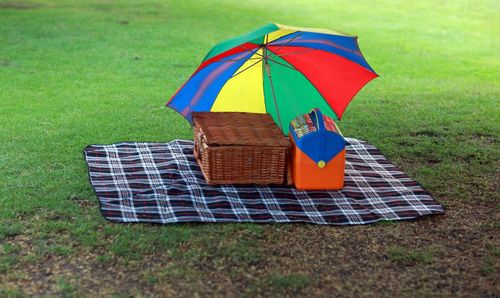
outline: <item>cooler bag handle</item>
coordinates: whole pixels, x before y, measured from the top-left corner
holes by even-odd
[[[319,108],[314,108],[311,112],[312,115],[313,113],[315,117],[311,117],[316,127],[319,131],[324,131],[326,130],[324,126],[323,116],[322,113]],[[336,131],[339,135],[343,137],[343,135],[340,130],[336,122],[334,121],[333,120],[333,124],[335,127]]]
[[[325,129],[323,117],[322,113],[319,108],[314,108],[311,112],[310,114],[312,114],[311,119],[312,119],[314,124],[318,130],[322,132],[326,130]]]

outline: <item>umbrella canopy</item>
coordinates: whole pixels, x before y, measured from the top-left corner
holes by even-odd
[[[363,57],[357,43],[357,37],[339,32],[323,29],[300,28],[271,23],[250,33],[224,41],[213,47],[193,74],[166,104],[192,122],[192,112],[201,111],[220,111],[269,113],[286,134],[288,134],[288,123],[298,115],[307,113],[313,108],[320,108],[322,112],[335,119],[340,119],[346,107],[359,90],[377,75]]]

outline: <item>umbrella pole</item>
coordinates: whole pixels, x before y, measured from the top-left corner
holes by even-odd
[[[282,131],[283,130],[283,126],[281,120],[279,111],[277,103],[276,97],[272,80],[271,76],[270,67],[268,61],[268,59],[267,50],[265,46],[263,46],[263,55],[264,67],[269,80],[272,93],[276,111],[279,124],[279,125]]]

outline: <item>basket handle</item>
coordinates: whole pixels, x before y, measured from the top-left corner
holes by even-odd
[[[195,157],[197,157],[200,161],[202,160],[202,156],[200,148],[201,147],[197,144],[196,143],[194,147],[194,151]]]
[[[318,130],[319,131],[325,131],[324,123],[323,120],[323,116],[319,108],[314,108],[311,112],[311,114],[315,117],[311,117],[312,121],[313,119],[314,124]]]
[[[201,149],[202,143],[202,136],[200,131],[196,131],[198,132],[195,135],[196,139],[197,139],[196,141],[193,149],[194,153],[199,160],[201,161],[202,159],[202,154]]]

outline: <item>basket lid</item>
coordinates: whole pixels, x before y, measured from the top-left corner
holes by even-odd
[[[208,145],[241,146],[252,146],[289,147],[289,142],[269,114],[248,113],[240,112],[193,112],[194,125],[198,127],[204,134]]]

